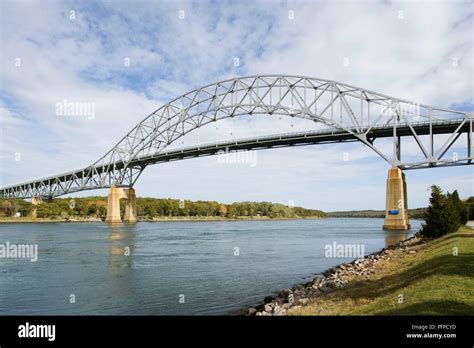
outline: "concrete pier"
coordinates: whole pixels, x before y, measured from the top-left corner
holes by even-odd
[[[408,217],[407,198],[407,188],[404,173],[398,168],[391,168],[388,172],[386,199],[386,213],[383,228],[391,230],[406,230],[410,229],[410,225]]]
[[[124,218],[123,222],[128,223],[137,223],[136,202],[136,196],[134,188],[124,188],[112,186],[110,189],[108,197],[107,210],[106,223],[118,223],[122,222],[120,212],[120,199],[126,199],[125,207],[125,211]]]

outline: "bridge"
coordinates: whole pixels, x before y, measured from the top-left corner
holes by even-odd
[[[410,228],[407,210],[407,194],[404,170],[472,164],[473,113],[431,106],[401,99],[335,81],[301,76],[277,75],[265,75],[229,79],[198,88],[179,97],[162,106],[139,123],[103,156],[89,166],[61,174],[0,188],[0,196],[6,198],[32,198],[33,204],[62,195],[87,190],[110,188],[106,222],[121,222],[119,200],[126,198],[124,222],[136,222],[135,192],[133,187],[146,166],[171,161],[218,154],[223,151],[256,150],[279,147],[298,146],[330,143],[361,142],[390,164],[387,186],[385,229],[406,229]],[[275,115],[302,119],[321,125],[321,129],[270,135],[177,148],[171,146],[176,140],[197,129],[221,120],[246,115]],[[423,160],[413,161],[402,159],[402,138],[413,138]],[[465,156],[445,157],[448,151],[462,134],[466,134]],[[375,142],[380,138],[391,138],[392,145],[389,154]],[[435,149],[435,138],[439,138],[441,146]]]

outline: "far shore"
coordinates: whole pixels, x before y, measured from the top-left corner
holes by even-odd
[[[199,221],[203,222],[216,221],[272,221],[295,220],[311,220],[326,219],[326,217],[321,217],[317,216],[311,217],[300,217],[272,218],[265,216],[259,216],[250,217],[244,216],[231,218],[227,217],[207,216],[209,217],[201,216],[178,217],[159,217],[151,219],[152,218],[138,218],[138,222],[168,222],[173,221],[177,222],[190,221]],[[23,217],[0,217],[0,224],[5,223],[79,223],[90,223],[105,222],[100,218],[45,218]]]

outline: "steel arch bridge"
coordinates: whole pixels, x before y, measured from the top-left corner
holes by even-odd
[[[359,141],[369,147],[395,168],[412,169],[467,164],[472,164],[473,113],[435,107],[404,100],[335,81],[301,76],[275,75],[264,75],[229,79],[198,88],[179,97],[162,106],[139,123],[103,156],[88,167],[41,179],[0,188],[0,198],[50,198],[79,191],[115,187],[132,187],[148,165],[167,161],[215,154],[224,149],[260,149],[273,147],[338,142]],[[170,145],[183,136],[205,125],[227,118],[259,114],[295,117],[322,124],[325,128],[318,131],[313,131],[265,136],[170,150]],[[404,162],[401,158],[401,137],[414,137],[424,160],[416,162]],[[466,136],[466,157],[446,159],[445,154],[464,132]],[[373,142],[376,138],[392,138],[393,144],[391,151],[387,153]],[[434,147],[434,137],[445,133],[447,137],[439,148]],[[423,143],[421,135],[428,136],[428,144]]]

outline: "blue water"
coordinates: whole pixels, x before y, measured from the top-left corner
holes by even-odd
[[[0,314],[122,314],[165,315],[226,314],[238,309],[261,302],[266,295],[310,279],[314,274],[353,258],[327,258],[324,254],[326,244],[363,244],[366,255],[404,238],[419,229],[420,221],[412,221],[411,232],[390,232],[382,230],[383,219],[340,218],[319,220],[183,222],[143,222],[133,225],[110,226],[104,223],[0,224],[0,243],[38,244],[38,262],[31,262],[27,259],[0,258]],[[71,304],[72,293],[76,302]],[[124,255],[130,249],[130,256]]]

